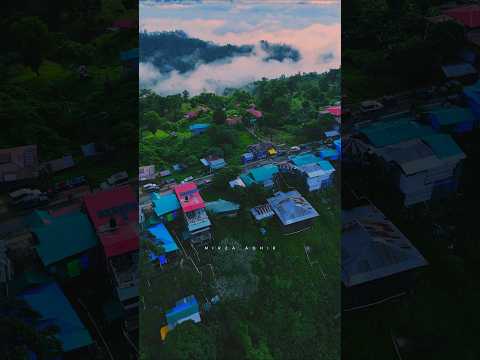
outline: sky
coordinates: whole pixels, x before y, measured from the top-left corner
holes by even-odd
[[[160,31],[183,30],[190,36],[222,45],[228,44],[241,45],[258,45],[260,40],[291,45],[300,51],[302,58],[299,62],[285,61],[263,61],[264,54],[258,46],[253,56],[242,56],[207,64],[198,64],[193,71],[183,74],[174,71],[168,74],[161,74],[151,63],[140,63],[140,87],[149,88],[162,95],[175,94],[187,90],[193,95],[206,91],[220,93],[227,87],[240,87],[262,78],[276,78],[282,75],[293,75],[299,72],[323,72],[340,66],[341,51],[340,36],[340,1],[297,1],[293,0],[273,1],[264,0],[260,1],[244,0],[225,1],[219,0],[199,3],[181,2],[163,4],[148,1],[140,3],[140,31]]]

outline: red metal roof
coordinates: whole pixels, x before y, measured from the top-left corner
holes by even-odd
[[[198,209],[205,208],[205,205],[201,197],[196,184],[191,182],[187,183],[181,184],[175,187],[175,192],[179,201],[184,212],[190,212]]]
[[[460,22],[467,27],[472,28],[480,27],[480,5],[471,5],[469,6],[463,6],[450,9],[442,11],[446,15],[447,15]]]
[[[336,116],[341,116],[341,106],[330,106],[326,109],[331,115]]]
[[[128,225],[125,225],[112,232],[106,232],[99,235],[100,240],[103,246],[105,253],[106,257],[112,257],[120,255],[138,250],[139,246],[139,238],[137,233],[134,228]]]
[[[84,200],[87,212],[94,225],[97,230],[104,225],[108,224],[111,218],[114,218],[119,226],[126,223],[138,223],[138,202],[134,193],[130,186],[122,186],[98,192],[85,196]]]

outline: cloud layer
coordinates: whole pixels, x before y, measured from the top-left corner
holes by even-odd
[[[141,30],[158,31],[183,30],[190,36],[224,45],[228,43],[236,45],[256,44],[256,56],[232,58],[228,61],[206,64],[199,64],[195,70],[185,74],[178,73],[162,74],[150,63],[140,63],[140,86],[146,88],[150,88],[161,94],[173,94],[187,90],[192,94],[197,94],[203,91],[221,92],[228,87],[239,87],[263,77],[274,78],[284,74],[291,75],[301,72],[320,72],[340,66],[340,4],[319,2],[315,3],[286,5],[277,3],[268,3],[254,4],[246,3],[222,3],[162,5],[140,5]],[[283,43],[293,46],[300,51],[302,58],[299,62],[283,61],[261,61],[265,54],[258,44],[261,40],[266,40],[272,43]]]

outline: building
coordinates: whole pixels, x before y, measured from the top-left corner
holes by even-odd
[[[211,223],[208,217],[205,204],[200,194],[196,184],[192,182],[188,182],[176,186],[174,190],[183,212],[184,218],[187,228],[184,238],[189,240],[195,245],[207,242],[211,239]]]
[[[464,83],[473,83],[478,80],[478,73],[476,69],[472,64],[465,62],[450,64],[441,66],[442,73],[445,80],[456,80],[460,81]]]
[[[206,208],[207,212],[209,212],[215,215],[222,216],[233,217],[237,215],[241,206],[237,204],[229,201],[227,201],[222,199],[218,199],[218,200],[206,203]]]
[[[42,164],[41,167],[49,171],[54,173],[71,168],[75,166],[74,158],[70,155],[66,155],[62,157],[57,159],[51,160]]]
[[[138,317],[138,283],[139,241],[138,228],[139,224],[138,211],[138,201],[130,186],[121,186],[98,192],[84,198],[86,212],[94,226],[102,246],[107,269],[111,275],[115,292],[128,317]]]
[[[269,204],[263,204],[250,209],[250,212],[256,221],[260,221],[266,219],[272,218],[275,214]]]
[[[166,314],[167,325],[161,328],[161,337],[164,341],[168,333],[168,332],[172,330],[179,324],[186,321],[192,321],[195,323],[201,322],[200,309],[197,301],[194,295],[191,295],[180,300],[176,302],[176,306],[167,311]]]
[[[144,181],[151,180],[156,178],[155,165],[150,165],[146,166],[143,166],[139,167],[139,181]]]
[[[273,179],[275,175],[279,172],[278,165],[268,164],[263,166],[262,166],[251,169],[248,173],[240,175],[239,177],[246,186],[250,186],[253,184],[257,184],[261,185],[265,187],[272,187],[274,184]]]
[[[13,277],[14,272],[13,271],[13,265],[9,258],[7,254],[7,247],[4,241],[0,241],[0,297],[8,294],[7,284]]]
[[[462,134],[473,130],[477,122],[477,120],[473,112],[470,108],[452,107],[430,111],[428,114],[432,127],[435,131],[456,134]]]
[[[242,124],[242,117],[240,116],[231,116],[226,118],[225,123],[230,126],[234,126],[237,125]]]
[[[39,165],[37,150],[37,145],[28,145],[26,146],[22,146],[5,149],[0,149],[0,183],[4,183],[30,179],[38,177]]]
[[[94,230],[87,216],[79,211],[68,213],[54,217],[48,213],[37,210],[30,216],[29,221],[32,225],[30,229],[34,237],[36,253],[47,273],[53,275],[60,281],[66,281],[75,278],[97,266],[96,249],[98,245],[98,241]]]
[[[248,147],[249,153],[253,154],[254,158],[250,160],[260,160],[265,159],[269,156],[273,156],[276,155],[276,151],[274,146],[272,143],[266,142],[262,142],[264,143],[260,143],[249,145]]]
[[[310,192],[324,189],[328,187],[332,184],[333,176],[335,170],[331,164],[327,161],[320,160],[319,162],[311,164],[301,166],[297,167],[298,171],[304,176],[307,189]]]
[[[178,217],[181,212],[181,207],[176,195],[174,192],[164,194],[152,193],[151,198],[155,215],[157,216],[160,222],[171,222],[178,218]]]
[[[255,160],[255,157],[253,153],[249,152],[248,152],[241,155],[241,160],[243,164],[245,164],[249,162],[251,162]]]
[[[475,116],[475,118],[480,120],[480,81],[475,82],[477,83],[470,85],[472,86],[465,86],[463,89],[463,93],[467,100],[469,106]],[[478,124],[478,120],[476,120],[476,125]]]
[[[150,234],[152,234],[155,239],[154,241],[155,245],[163,247],[163,254],[157,255],[150,252],[149,256],[152,261],[158,261],[161,266],[165,265],[172,262],[178,256],[179,248],[177,244],[163,223],[152,226],[148,230]]]
[[[189,127],[190,132],[194,135],[198,135],[203,133],[207,131],[210,126],[210,124],[201,123],[197,123],[190,126]]]
[[[255,108],[255,106],[252,106],[252,107],[246,110],[246,112],[253,116],[256,119],[260,119],[263,115],[263,113]]]
[[[42,328],[47,325],[54,325],[58,327],[59,333],[55,335],[62,345],[63,351],[62,358],[67,360],[70,359],[85,359],[90,358],[89,347],[93,346],[94,342],[89,332],[77,314],[73,307],[56,282],[51,283],[43,284],[20,293],[18,297],[23,300],[35,311],[40,315],[39,324]]]
[[[200,159],[200,160],[204,166],[209,167],[210,171],[214,171],[223,168],[227,165],[226,161],[222,158],[214,157],[207,157],[209,158],[204,158]]]
[[[284,193],[285,192],[276,192],[273,197],[268,198],[267,201],[273,211],[280,220],[284,233],[290,234],[307,229],[311,227],[315,218],[319,216],[318,213],[306,199],[302,197],[298,191],[295,190]]]
[[[345,309],[361,308],[370,305],[406,294],[413,286],[412,271],[427,265],[427,261],[394,224],[389,221],[379,210],[368,202],[364,202],[342,212],[342,270],[341,274],[343,286],[342,297],[342,302]]]

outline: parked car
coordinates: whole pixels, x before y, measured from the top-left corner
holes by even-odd
[[[107,179],[107,183],[111,186],[121,185],[124,184],[128,183],[129,177],[128,178],[128,174],[126,171],[122,171],[114,174]]]
[[[193,180],[195,178],[192,176],[190,176],[182,180],[182,183],[185,183]]]
[[[360,103],[360,109],[363,113],[375,111],[382,109],[384,108],[383,104],[377,101],[368,100]]]
[[[147,192],[149,192],[158,191],[160,188],[160,186],[156,184],[150,183],[148,184],[143,185],[143,190]]]
[[[290,148],[290,152],[300,152],[301,150],[302,149],[298,146],[293,146]]]
[[[16,205],[21,203],[23,200],[32,196],[39,196],[43,193],[41,191],[37,189],[23,188],[9,193],[9,201],[12,205]]]

